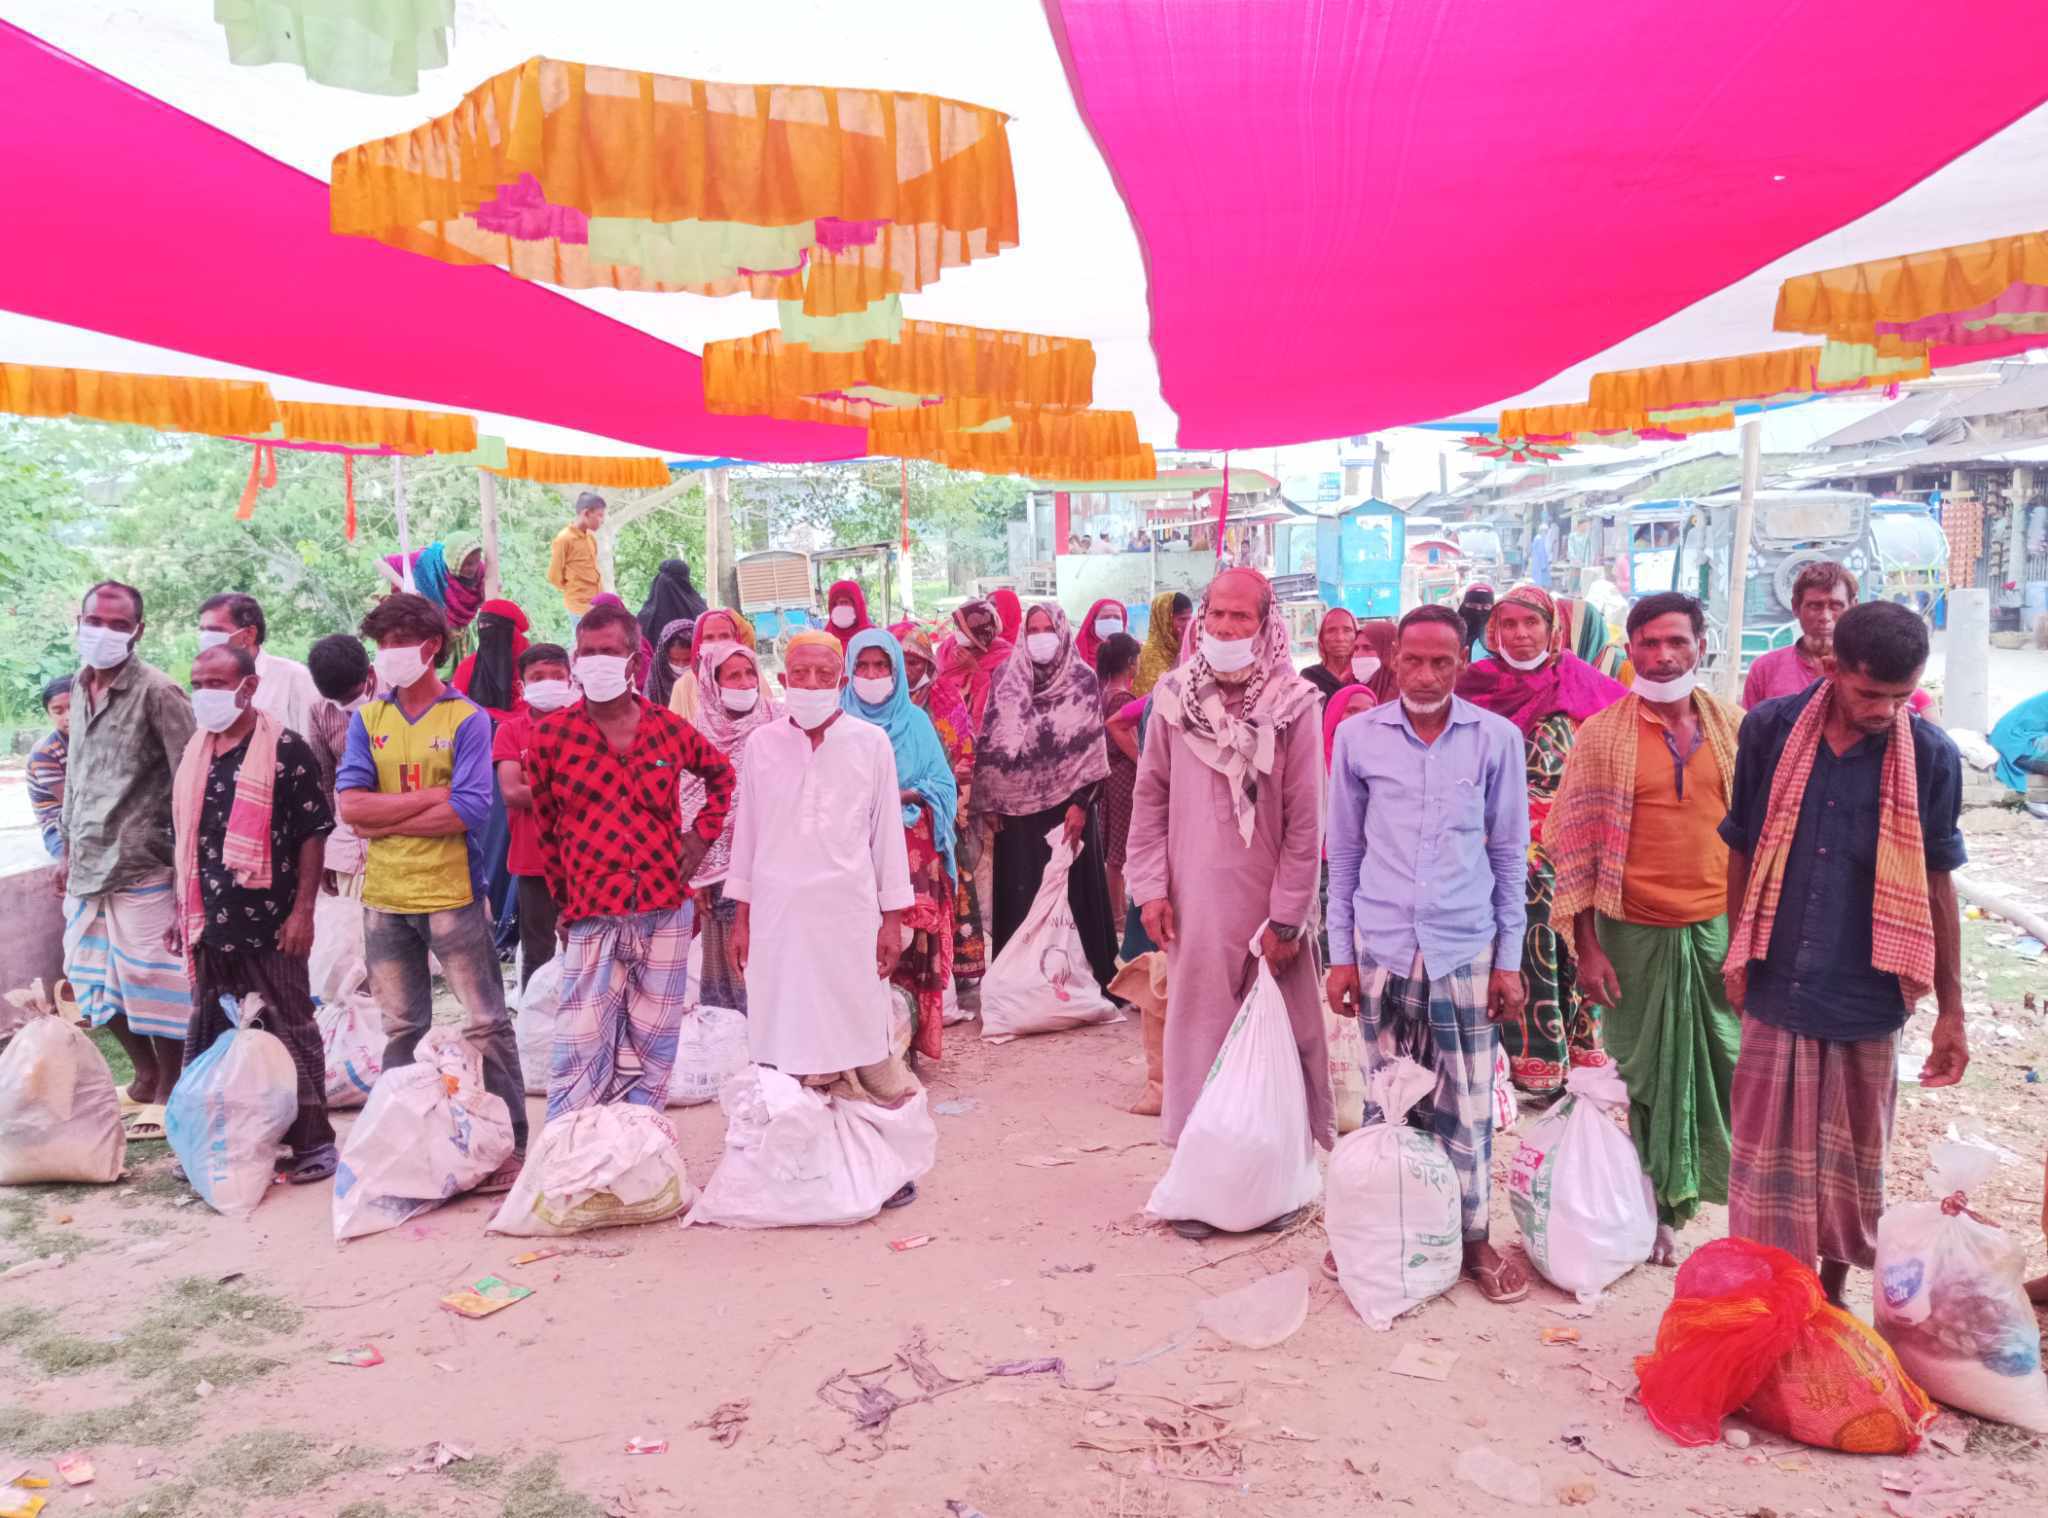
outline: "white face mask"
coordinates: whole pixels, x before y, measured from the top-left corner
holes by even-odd
[[[221,733],[233,725],[244,708],[239,703],[239,687],[233,691],[208,688],[196,689],[191,692],[191,703],[196,721],[201,728],[210,733]]]
[[[911,688],[913,694],[922,692],[932,684],[933,676],[927,673],[914,683]]]
[[[1105,616],[1096,618],[1092,625],[1097,638],[1105,639],[1124,632],[1126,623],[1121,619]]]
[[[820,690],[799,687],[787,689],[784,705],[792,719],[806,731],[812,730],[827,722],[839,709],[838,692],[832,689]]]
[[[630,687],[628,672],[630,657],[585,655],[574,660],[573,670],[576,680],[588,699],[600,703],[612,701],[626,694]]]
[[[89,667],[99,670],[112,669],[125,662],[132,650],[134,635],[106,628],[79,623],[76,634],[78,651],[82,662]]]
[[[830,620],[833,626],[843,629],[853,628],[858,617],[853,606],[842,604],[832,608],[830,612]]]
[[[894,677],[863,677],[855,676],[850,683],[857,698],[867,705],[879,705],[888,700],[895,687]]]
[[[230,641],[233,633],[203,628],[198,631],[198,651],[203,653],[224,645]]]
[[[523,688],[524,699],[530,707],[537,711],[548,712],[560,709],[570,704],[575,698],[574,688],[567,680],[546,680],[526,683]]]
[[[1548,661],[1551,656],[1548,650],[1542,650],[1534,656],[1526,659],[1517,658],[1503,650],[1497,651],[1497,657],[1513,669],[1526,672],[1539,668]]]
[[[736,688],[720,688],[721,702],[726,711],[736,714],[745,714],[752,711],[758,703],[760,693],[758,687]]]
[[[1253,663],[1255,639],[1250,638],[1231,640],[1216,638],[1205,629],[1199,633],[1199,645],[1202,656],[1212,670],[1221,673],[1233,673],[1247,668]]]
[[[1428,717],[1443,712],[1448,706],[1452,698],[1450,693],[1433,702],[1422,703],[1404,695],[1402,699],[1403,707],[1411,717]]]
[[[419,680],[429,667],[422,650],[424,645],[379,648],[373,661],[380,689],[404,689]]]
[[[1638,673],[1635,677],[1631,688],[1634,693],[1648,701],[1664,703],[1676,702],[1688,698],[1696,688],[1699,671],[1695,668],[1666,680],[1658,681]]]
[[[1354,680],[1358,683],[1365,684],[1374,678],[1382,666],[1382,660],[1375,654],[1356,654],[1351,661],[1351,668]]]
[[[1059,651],[1060,639],[1056,632],[1028,633],[1025,640],[1028,655],[1035,663],[1046,664],[1052,661]]]

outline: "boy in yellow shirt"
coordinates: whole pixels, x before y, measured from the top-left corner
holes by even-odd
[[[561,593],[569,618],[571,639],[583,615],[589,610],[593,597],[604,590],[598,558],[596,533],[602,525],[608,505],[603,497],[587,490],[578,496],[573,519],[552,540],[547,579]]]

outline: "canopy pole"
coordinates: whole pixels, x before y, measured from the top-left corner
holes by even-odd
[[[393,455],[391,459],[392,486],[400,555],[400,570],[403,589],[409,593],[417,593],[412,564],[407,501],[402,455]]]
[[[721,466],[706,471],[704,482],[705,512],[705,543],[703,572],[700,590],[710,607],[722,604],[721,575],[723,559],[723,536],[729,533],[728,470]]]
[[[482,535],[485,570],[486,597],[497,598],[501,595],[501,583],[499,570],[499,526],[497,506],[496,477],[487,470],[479,468],[479,476]]]
[[[1753,530],[1756,492],[1760,470],[1760,423],[1751,419],[1742,426],[1741,487],[1729,562],[1729,605],[1724,663],[1718,674],[1719,695],[1730,704],[1737,702],[1742,680],[1742,638],[1748,564]]]
[[[902,605],[907,615],[914,618],[916,614],[913,578],[911,564],[911,543],[908,486],[908,461],[906,456],[899,459],[900,473],[900,494]]]

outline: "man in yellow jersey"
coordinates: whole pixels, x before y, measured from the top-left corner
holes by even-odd
[[[398,593],[379,603],[361,623],[361,634],[375,644],[375,697],[354,715],[335,780],[341,816],[368,844],[363,893],[366,962],[389,1040],[383,1062],[386,1069],[413,1062],[416,1046],[432,1022],[429,949],[467,1013],[465,1036],[482,1058],[485,1088],[506,1100],[514,1125],[515,1155],[477,1189],[509,1190],[522,1166],[528,1133],[524,1089],[499,964],[477,883],[480,861],[476,840],[492,809],[490,717],[441,680],[435,670],[445,654],[449,631],[441,608],[420,595]]]
[[[589,610],[594,596],[605,590],[599,562],[596,535],[604,520],[608,505],[602,496],[586,490],[577,499],[573,519],[552,539],[547,581],[562,594],[572,636],[583,615]]]

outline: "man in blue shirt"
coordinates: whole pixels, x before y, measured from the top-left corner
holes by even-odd
[[[1529,827],[1523,739],[1513,723],[1452,695],[1467,658],[1465,623],[1449,607],[1429,604],[1407,613],[1398,626],[1392,666],[1400,697],[1340,726],[1331,763],[1327,838],[1330,872],[1328,1001],[1339,1016],[1360,1017],[1369,1071],[1402,1055],[1437,1073],[1434,1097],[1411,1117],[1442,1140],[1461,1181],[1465,1272],[1491,1302],[1509,1303],[1527,1296],[1527,1272],[1488,1243],[1493,1076],[1500,1018],[1519,1013],[1526,997],[1521,972]]]
[[[1891,602],[1852,607],[1835,626],[1833,677],[1751,709],[1740,730],[1732,801],[1720,834],[1731,850],[1728,889],[1731,941],[1724,972],[1730,1003],[1743,1014],[1742,1047],[1732,1080],[1730,1231],[1819,1263],[1823,1288],[1838,1305],[1849,1266],[1872,1267],[1897,1087],[1897,1039],[1917,1000],[1931,988],[1939,1007],[1921,1085],[1956,1084],[1969,1063],[1961,997],[1959,912],[1951,873],[1967,861],[1959,826],[1961,771],[1958,750],[1946,735],[1907,710],[1928,655],[1928,633],[1918,614]]]

